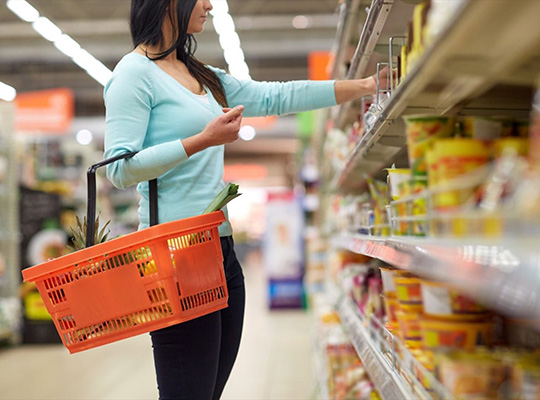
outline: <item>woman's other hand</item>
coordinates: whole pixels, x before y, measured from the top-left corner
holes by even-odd
[[[244,110],[244,106],[240,105],[233,108],[223,108],[224,113],[210,121],[202,132],[186,139],[182,140],[185,151],[188,157],[209,147],[231,143],[237,140],[242,120],[242,114]]]
[[[209,144],[209,147],[219,145],[235,142],[238,138],[238,134],[242,119],[242,113],[244,110],[244,106],[240,105],[231,109],[232,108],[224,108],[223,110],[224,114],[215,118],[209,122],[202,133],[205,137]]]

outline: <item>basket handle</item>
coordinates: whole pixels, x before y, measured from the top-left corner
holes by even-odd
[[[87,219],[86,242],[86,247],[90,247],[94,245],[95,220],[96,218],[96,173],[97,169],[119,160],[133,157],[138,152],[129,152],[102,161],[91,166],[87,172]],[[157,179],[153,179],[149,181],[150,226],[158,225],[157,183]]]

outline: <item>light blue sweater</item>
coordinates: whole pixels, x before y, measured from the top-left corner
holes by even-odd
[[[209,104],[205,103],[146,57],[135,53],[130,53],[123,57],[114,70],[113,74],[104,91],[106,112],[105,159],[128,152],[138,151],[137,155],[127,160],[121,160],[107,166],[107,176],[116,187],[122,189],[135,184],[141,196],[139,207],[140,230],[149,226],[148,180],[158,178],[158,196],[159,222],[166,222],[199,215],[223,188],[224,146],[210,147],[187,158],[181,140],[201,132],[211,120],[222,113],[222,108],[207,89]],[[288,114],[336,105],[334,81],[257,82],[237,80],[219,69],[210,67],[222,81],[229,106],[245,105],[245,117]],[[220,236],[228,236],[233,233],[228,220],[219,227]]]

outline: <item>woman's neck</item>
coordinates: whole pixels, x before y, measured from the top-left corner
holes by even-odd
[[[153,46],[141,44],[134,49],[134,53],[135,52],[152,58],[157,56],[165,51],[165,49],[160,48]],[[172,53],[166,56],[163,60],[171,61],[175,61],[176,59],[176,52],[172,52]]]

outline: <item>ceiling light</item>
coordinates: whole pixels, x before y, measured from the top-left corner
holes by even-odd
[[[222,48],[232,47],[236,47],[238,48],[241,46],[240,39],[238,35],[235,31],[230,31],[232,32],[226,32],[218,37]]]
[[[238,47],[234,48],[226,48],[224,51],[224,55],[225,59],[229,65],[236,63],[234,62],[239,62],[244,61],[244,54],[242,50]]]
[[[112,71],[84,49],[74,40],[66,34],[63,34],[60,28],[58,27],[46,17],[40,17],[39,12],[25,0],[8,0],[7,3],[8,8],[25,21],[32,23],[32,28],[47,40],[52,41],[57,49],[69,57],[92,77],[104,86],[108,81],[112,75]]]
[[[58,39],[59,39],[63,32],[53,23],[49,19],[45,17],[40,17],[32,23],[32,27],[41,35],[46,39],[53,42]]]
[[[63,53],[69,57],[74,57],[81,48],[79,44],[69,36],[66,34],[62,34],[54,43],[55,47]]]
[[[215,30],[219,34],[217,35],[222,35],[228,32],[235,32],[235,27],[234,22],[232,18],[229,14],[216,14],[213,18],[213,22]]]
[[[12,101],[15,99],[17,91],[12,87],[8,85],[1,82],[0,83],[0,99],[6,101]]]
[[[295,17],[294,16],[292,23],[293,27],[297,29],[305,29],[309,27],[310,26],[310,22],[309,18],[303,15],[299,15]]]
[[[87,145],[91,143],[93,139],[93,135],[92,132],[86,129],[83,129],[78,132],[77,131],[76,138],[77,142],[82,145]]]
[[[228,4],[226,0],[221,0],[223,1],[213,1],[212,4],[213,9],[210,12],[211,15],[228,13],[229,9]]]
[[[241,47],[240,39],[236,31],[235,25],[233,20],[229,13],[229,9],[227,0],[214,1],[213,9],[210,13],[213,17],[212,21],[216,32],[218,34],[220,44],[224,52],[224,56],[229,68],[229,73],[237,79],[250,80],[249,68],[245,62],[245,57]]]
[[[250,80],[251,78],[249,73],[249,69],[246,63],[242,61],[238,63],[229,65],[229,69],[231,74],[232,75],[238,79],[243,80]]]
[[[244,125],[239,131],[239,136],[242,140],[247,141],[251,141],[256,135],[256,129],[249,125]]]
[[[40,15],[38,11],[25,0],[8,0],[6,4],[8,8],[20,18],[27,22],[33,22],[38,19]]]

